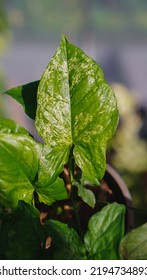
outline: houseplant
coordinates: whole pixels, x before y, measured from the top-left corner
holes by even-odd
[[[22,104],[27,115],[34,120],[37,131],[42,138],[41,143],[37,142],[28,131],[16,123],[10,120],[1,119],[0,126],[1,133],[0,138],[1,152],[0,173],[0,207],[1,221],[0,225],[1,259],[119,259],[123,256],[122,249],[119,253],[119,244],[124,234],[125,205],[116,203],[108,203],[99,211],[90,216],[87,227],[83,229],[79,213],[79,206],[83,203],[94,209],[97,203],[97,199],[93,191],[100,184],[100,180],[104,175],[106,167],[105,153],[108,140],[115,131],[118,121],[118,113],[115,95],[104,79],[103,73],[100,67],[80,49],[74,46],[63,36],[61,42],[54,56],[47,67],[40,81],[36,81],[10,90],[5,92]],[[63,217],[68,212],[68,223],[57,219],[58,216]],[[71,209],[74,214],[74,220],[70,219]],[[46,211],[44,207],[48,209],[48,219],[46,219]],[[64,207],[61,202],[65,202]]]

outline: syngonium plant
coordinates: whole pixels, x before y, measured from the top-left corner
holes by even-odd
[[[112,137],[118,122],[118,112],[114,93],[104,78],[103,72],[97,64],[80,49],[69,42],[63,35],[61,42],[55,54],[49,63],[40,80],[8,90],[5,94],[9,95],[22,105],[26,114],[35,121],[35,127],[42,139],[41,143],[37,142],[28,131],[12,120],[0,119],[0,154],[1,158],[0,165],[0,214],[1,218],[0,231],[1,259],[38,259],[42,258],[53,259],[120,259],[121,256],[118,249],[120,241],[124,234],[124,224],[125,206],[115,203],[109,204],[90,218],[86,232],[82,233],[78,211],[78,203],[76,199],[78,196],[93,209],[97,201],[93,192],[85,187],[86,183],[99,187],[99,180],[103,177],[106,167],[106,149],[108,139]],[[40,223],[40,214],[35,203],[36,196],[38,202],[52,207],[56,201],[61,201],[67,199],[71,200],[77,223],[75,227],[53,219],[47,219],[44,223]],[[68,173],[68,189],[63,177],[65,166]],[[47,240],[51,241],[47,247]]]

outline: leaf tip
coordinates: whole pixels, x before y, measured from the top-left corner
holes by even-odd
[[[61,38],[63,43],[64,41],[64,44],[67,40],[66,35],[65,37],[64,33],[62,33],[62,37]]]

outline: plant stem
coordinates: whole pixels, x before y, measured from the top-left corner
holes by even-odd
[[[73,209],[75,217],[77,229],[79,235],[82,241],[83,241],[83,233],[81,225],[81,223],[78,211],[78,204],[76,200],[75,195],[77,195],[75,192],[75,186],[73,185],[71,185],[72,194],[71,199],[73,207]]]
[[[74,214],[75,216],[76,224],[78,233],[82,241],[83,239],[83,233],[82,229],[79,215],[78,210],[78,203],[76,199],[77,195],[77,193],[75,185],[73,184],[74,180],[75,164],[75,162],[73,154],[74,144],[71,148],[69,159],[69,171],[71,183],[71,197],[70,197],[73,207]]]

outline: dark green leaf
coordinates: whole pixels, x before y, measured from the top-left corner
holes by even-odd
[[[36,114],[37,102],[37,90],[39,82],[40,81],[36,81],[23,85],[18,86],[9,90],[3,93],[10,96],[16,100],[19,103],[23,106],[26,113],[31,119],[35,119]]]
[[[89,57],[85,55],[83,51],[73,45],[63,36],[61,43],[56,53],[50,62],[43,75],[39,84],[38,91],[38,98],[36,118],[35,121],[37,130],[45,142],[45,148],[41,158],[39,174],[39,183],[47,185],[54,179],[55,180],[68,160],[70,149],[74,145],[73,151],[76,163],[81,169],[84,176],[94,184],[98,184],[98,180],[104,175],[105,167],[105,156],[107,141],[114,134],[118,120],[118,113],[116,105],[116,99],[113,92],[105,80],[101,68]]]
[[[120,259],[118,249],[120,241],[122,238],[124,234],[124,223],[125,207],[124,205],[120,205],[116,203],[113,203],[106,206],[99,212],[93,215],[90,220],[88,226],[88,230],[84,238],[86,249],[87,250],[89,254],[88,258],[91,259],[96,259],[103,260],[107,259],[109,260],[116,259]]]
[[[13,134],[1,133],[0,136],[0,202],[4,207],[12,209],[16,207],[19,200],[23,200],[29,203],[32,203],[33,193],[34,189],[32,183],[35,179],[38,169],[38,165],[40,154],[41,149],[41,145],[36,143],[31,137],[24,134]]]
[[[50,245],[54,247],[54,253],[53,258],[56,259],[61,259],[61,260],[65,259],[70,260],[74,260],[85,259],[85,250],[84,246],[77,233],[74,229],[69,227],[65,224],[58,221],[52,220],[50,220],[45,223],[45,227],[48,233],[48,234],[52,239],[52,245]]]
[[[134,229],[127,234],[126,235],[122,240],[120,244],[120,249],[119,247],[120,254],[124,260],[147,260],[147,223],[146,223],[141,226],[135,229]]]
[[[0,258],[10,260],[26,260],[41,259],[41,245],[44,240],[44,235],[42,227],[40,221],[39,213],[36,209],[20,200],[18,206],[15,212],[11,215],[4,216],[2,221],[0,235]]]

